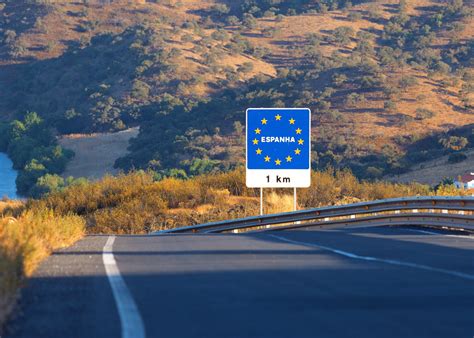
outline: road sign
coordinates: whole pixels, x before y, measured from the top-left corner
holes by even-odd
[[[284,188],[309,187],[311,176],[310,160],[311,148],[311,111],[306,108],[248,108],[246,114],[246,183],[248,187],[261,187]]]

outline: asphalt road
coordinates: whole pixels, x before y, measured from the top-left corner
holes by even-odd
[[[110,257],[104,258],[104,246],[112,240],[107,236],[89,236],[70,248],[57,252],[42,264],[23,292],[20,314],[10,325],[8,337],[54,338],[59,337],[138,337],[136,324],[141,323],[146,337],[201,337],[205,338],[242,337],[274,338],[281,337],[474,337],[474,238],[432,233],[408,228],[371,228],[319,230],[300,230],[253,234],[136,236],[116,236]],[[109,281],[104,263],[108,264],[107,272],[120,271],[120,277]],[[117,300],[112,291],[112,283],[118,289]]]

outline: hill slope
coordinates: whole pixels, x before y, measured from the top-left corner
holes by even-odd
[[[243,162],[242,124],[245,108],[252,106],[306,106],[312,109],[314,117],[314,165],[318,167],[333,166],[349,166],[361,177],[378,177],[385,173],[404,171],[417,160],[405,156],[411,144],[424,138],[433,139],[433,150],[448,130],[474,123],[473,107],[474,83],[473,63],[474,47],[472,2],[449,1],[443,2],[419,0],[410,2],[384,0],[375,2],[289,1],[250,0],[240,3],[225,1],[195,1],[130,3],[117,0],[108,5],[87,5],[65,2],[43,5],[18,5],[12,1],[2,1],[3,45],[0,49],[0,118],[9,119],[28,110],[36,110],[61,133],[119,130],[140,124],[141,132],[130,146],[131,154],[116,163],[122,168],[151,168],[164,174],[184,176],[231,168]],[[445,153],[460,151],[459,147],[446,146]],[[427,158],[438,152],[422,155]]]

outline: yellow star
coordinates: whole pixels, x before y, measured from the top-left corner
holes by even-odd
[[[278,165],[282,164],[281,163],[281,161],[282,160],[279,159],[275,160],[275,164]]]
[[[253,141],[254,146],[255,145],[258,145],[259,141],[259,140],[255,138]]]
[[[301,134],[302,130],[299,128],[297,129],[296,130],[296,134]]]
[[[292,161],[292,157],[291,156],[287,156],[286,159],[287,162],[291,162]]]
[[[303,145],[304,144],[304,140],[303,139],[299,139],[298,142],[299,145]]]
[[[290,124],[294,124],[295,122],[296,121],[292,118],[289,120]]]
[[[271,159],[268,155],[264,158],[265,162],[270,162],[270,158]]]
[[[256,152],[259,156],[262,152],[262,151],[259,147],[256,151]]]
[[[276,120],[279,121],[281,120],[281,115],[277,114],[275,117]]]
[[[261,132],[261,131],[258,127],[256,130],[255,128],[255,133],[258,134],[262,133]]]
[[[265,125],[267,124],[267,121],[264,117],[261,121],[262,124]]]
[[[297,149],[294,150],[296,151],[294,151],[296,155],[298,155],[302,152],[301,151],[298,147]]]

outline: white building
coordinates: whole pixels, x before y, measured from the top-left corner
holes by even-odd
[[[474,189],[474,172],[469,172],[471,173],[467,173],[454,180],[454,183],[456,187],[462,189],[460,188],[469,189]]]

